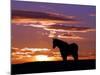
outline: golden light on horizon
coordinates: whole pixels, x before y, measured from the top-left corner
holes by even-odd
[[[27,62],[36,62],[51,61],[62,61],[62,58],[60,53],[58,49],[58,51],[51,50],[53,49],[45,48],[29,48],[27,47],[23,48],[19,49],[21,48],[12,47],[12,51],[11,56],[12,54],[12,58],[11,61],[12,59],[12,64],[29,63]],[[96,59],[95,55],[96,57],[95,53],[96,55],[95,50],[83,50],[79,52],[79,57],[78,58],[79,60],[83,60]],[[75,59],[71,56],[66,57],[67,60],[73,60]]]
[[[49,57],[48,55],[37,55],[35,56],[34,56],[36,60],[34,61],[61,61],[63,59],[59,56],[57,57],[53,56]]]
[[[49,60],[48,56],[44,55],[36,55],[35,57],[37,61],[45,61]]]

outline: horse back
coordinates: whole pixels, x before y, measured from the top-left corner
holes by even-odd
[[[78,50],[78,45],[76,43],[72,43],[71,45],[70,43],[70,49],[73,50]]]

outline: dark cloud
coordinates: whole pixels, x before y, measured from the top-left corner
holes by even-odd
[[[44,19],[58,20],[69,21],[76,21],[76,19],[72,19],[75,17],[73,16],[66,16],[61,14],[49,12],[42,12],[34,11],[30,11],[16,10],[12,10],[12,18],[18,17],[16,18],[20,17],[21,19],[21,17],[24,18],[31,18]]]

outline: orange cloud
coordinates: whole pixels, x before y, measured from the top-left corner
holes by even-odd
[[[96,30],[93,28],[87,27],[73,26],[68,25],[64,24],[57,24],[59,23],[52,25],[47,25],[49,26],[45,25],[39,25],[35,24],[23,25],[25,26],[29,26],[37,28],[41,28],[47,31],[61,32],[91,32]]]
[[[66,25],[58,24],[54,24],[56,25],[51,25],[43,29],[48,30],[50,30],[62,32],[84,32],[95,31],[95,29],[87,27],[74,26]]]
[[[50,51],[50,49],[46,48],[26,48],[28,47],[20,49],[23,51],[27,50],[34,51]]]
[[[58,38],[64,38],[75,39],[85,39],[83,37],[75,36],[68,36],[58,35]]]

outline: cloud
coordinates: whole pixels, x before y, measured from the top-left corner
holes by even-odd
[[[35,24],[30,24],[28,25],[23,25],[25,26],[29,26],[37,28],[45,28],[47,26],[43,25]]]
[[[50,31],[50,33],[48,37],[56,37],[56,32],[54,31]]]
[[[46,48],[26,48],[28,47],[20,49],[23,51],[28,50],[30,50],[34,52],[35,51],[50,51],[50,49]]]
[[[97,13],[93,13],[88,15],[93,17],[94,16],[95,18],[96,14]]]
[[[13,50],[18,50],[20,48],[12,47]]]
[[[85,39],[83,37],[77,36],[68,36],[58,35],[58,38],[63,38],[74,39]]]
[[[28,48],[28,47],[20,49],[21,48],[18,48],[12,47],[12,53],[11,52],[12,56],[11,61],[12,59],[12,64],[16,64],[30,62],[45,61],[61,61],[62,59],[59,49],[58,52],[56,49],[56,51],[46,48]],[[79,50],[79,58],[78,56],[79,60],[83,60],[86,59],[84,60],[89,59],[95,59],[95,50]],[[72,56],[68,56],[67,59],[69,60],[73,60],[73,57]],[[17,48],[17,52],[13,51],[14,50],[16,50]]]
[[[60,23],[64,21],[51,20],[38,19],[32,18],[15,18],[13,19],[12,20],[12,24],[21,25],[27,24],[25,25],[32,24],[37,24],[40,25],[38,24],[43,25],[51,25],[57,23],[55,22]]]
[[[85,39],[82,37],[70,34],[69,36],[67,33],[71,32],[69,33],[73,32],[80,33],[90,32],[94,32],[96,30],[94,28],[86,27],[77,26],[73,25],[75,26],[71,25],[61,24],[56,23],[58,24],[50,25],[41,25],[35,24],[23,25],[26,26],[30,26],[36,28],[41,28],[42,29],[50,32],[48,35],[48,37],[52,37],[50,38],[54,37],[63,38],[76,39]],[[63,33],[67,32],[66,33],[66,35],[61,35],[63,34],[58,35],[57,32]]]
[[[30,18],[43,19],[56,20],[69,21],[76,21],[76,20],[73,15],[72,17],[71,15],[69,16],[63,14],[51,12],[48,12],[44,11],[46,12],[40,11],[42,12],[38,11],[27,11],[23,10],[25,11],[21,10],[12,10],[12,18],[14,18],[14,16],[19,16],[23,18]]]
[[[77,39],[81,40],[84,39],[84,38],[77,35],[75,35],[70,33],[58,34],[58,36],[54,30],[53,32],[51,31],[48,37],[54,38],[52,37],[59,38],[63,38],[72,39],[76,39],[77,41]]]
[[[58,24],[54,24],[56,25],[51,25],[47,27],[43,28],[46,30],[47,30],[51,31],[50,30],[54,31],[63,32],[84,32],[95,31],[95,29],[89,27],[85,27],[75,26],[65,25],[59,24],[61,25]]]
[[[32,62],[43,61],[56,61],[61,60],[60,52],[58,55],[58,52],[54,52],[53,50],[46,48],[31,48],[25,47],[27,48],[20,48],[22,49],[18,48],[12,47],[12,52],[11,54],[12,56],[11,60],[12,58],[12,64],[16,64],[28,62]],[[18,50],[16,52],[14,51],[13,50],[17,50],[16,49]]]
[[[58,23],[62,23],[71,24],[80,24],[82,22],[78,21],[68,21],[54,20],[45,19],[47,20],[43,19],[39,19],[33,18],[15,18],[13,19],[12,20],[12,24],[18,24],[16,25],[20,24],[18,25],[27,24],[37,24],[46,25],[50,25]]]
[[[13,47],[12,46],[12,51],[15,52],[19,51],[19,48]]]
[[[42,24],[43,25],[51,25],[57,23],[62,23],[73,24],[77,24],[82,23],[80,21],[76,19],[76,16],[70,15],[66,15],[58,13],[53,12],[49,12],[45,11],[46,12],[32,11],[28,11],[16,10],[12,10],[12,23],[22,23],[20,24],[25,23],[23,24],[28,23],[37,23],[37,22]]]
[[[88,32],[95,31],[95,29],[94,28],[86,27],[75,26],[63,24],[58,24],[50,25],[46,26],[48,25],[40,25],[31,24],[27,25],[23,25],[25,26],[29,26],[37,28],[41,28],[48,31],[62,32]]]

